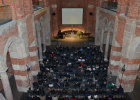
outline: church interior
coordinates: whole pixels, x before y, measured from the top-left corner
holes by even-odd
[[[0,100],[140,100],[140,24],[140,0],[0,0]]]

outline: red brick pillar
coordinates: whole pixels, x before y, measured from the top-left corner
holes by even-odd
[[[36,39],[34,22],[34,18],[32,4],[32,0],[24,0],[25,7],[24,10],[25,8],[26,20],[27,31],[28,37],[28,44],[30,56],[30,62],[32,75],[37,75],[37,74],[39,71],[39,66],[38,57],[38,53]]]
[[[33,21],[34,21],[33,11],[32,4],[32,0],[12,0],[12,9],[13,15],[14,20],[17,20],[18,34],[19,41],[15,43],[19,43],[17,45],[17,47],[15,46],[14,48],[17,48],[18,51],[15,53],[14,54],[16,55],[14,55],[10,53],[11,58],[14,71],[14,74],[18,90],[22,92],[27,92],[28,88],[29,88],[33,81],[33,76],[32,78],[33,73],[31,72],[35,72],[35,74],[37,74],[39,70],[38,57],[36,45],[34,25]],[[31,70],[31,71],[28,72],[27,69],[27,64]],[[31,49],[31,53],[30,51]]]
[[[26,70],[30,67],[30,61],[29,57],[28,48],[26,47],[24,41],[23,43],[23,39],[20,39],[20,38],[16,40],[15,39],[14,43],[11,44],[9,48],[9,51],[11,60],[14,73],[14,75],[18,91],[23,92],[27,92],[28,88],[32,85],[33,79],[32,74],[31,76],[31,71]]]
[[[140,38],[135,35],[135,33],[137,25],[137,20],[136,20],[138,16],[139,12],[138,14],[139,4],[140,2],[136,0],[136,1],[130,4],[127,16],[126,17],[126,22],[124,30],[124,36],[122,46],[121,56],[122,55],[120,59],[120,66],[119,64],[117,79],[116,84],[119,88],[120,83],[124,89],[125,92],[132,92],[133,90],[136,78],[136,77],[138,73],[140,61],[139,50]],[[125,66],[125,70],[124,74],[122,71],[122,67]]]
[[[118,74],[116,82],[117,87],[121,86],[120,85],[124,88],[124,92],[132,92],[133,90],[136,78],[136,75],[137,77],[139,67],[140,59],[133,59],[123,58],[122,56],[121,61],[121,62],[118,72]],[[125,65],[125,72],[122,71],[122,67]]]
[[[129,7],[127,16],[132,19],[138,19],[140,17],[139,13],[140,9],[139,10],[140,6],[140,1],[139,0],[135,0],[135,2],[131,0]]]
[[[126,21],[125,18],[124,18],[120,16],[116,16],[115,25],[115,33],[113,39],[111,50],[110,61],[109,69],[115,77],[116,76],[117,76],[118,69],[120,64],[120,60],[121,56],[122,46],[124,34],[124,30]]]
[[[120,0],[118,3],[117,16],[116,14],[115,24],[114,35],[111,49],[110,62],[109,67],[109,71],[111,71],[113,76],[117,76],[118,74],[118,68],[119,70],[121,56],[122,46],[124,34],[124,30],[126,22],[126,17],[124,16],[125,14],[125,2],[124,2]]]

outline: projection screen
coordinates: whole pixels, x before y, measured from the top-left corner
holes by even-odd
[[[83,8],[62,8],[62,24],[65,25],[79,25],[83,24]]]

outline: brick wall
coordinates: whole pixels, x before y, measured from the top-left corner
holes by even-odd
[[[140,58],[140,52],[139,54],[140,47],[139,49],[140,43],[140,39],[139,35],[140,31],[139,16],[139,5],[140,1],[136,0],[137,1],[130,1],[126,0],[126,1],[121,0],[118,2],[118,6],[117,13],[115,23],[115,34],[113,40],[113,42],[111,52],[110,62],[109,69],[112,73],[112,75],[117,76],[116,84],[119,88],[120,83],[124,89],[125,92],[132,92],[134,88],[136,78],[139,70]],[[124,74],[122,71],[122,67],[125,66],[125,70]],[[123,73],[123,78],[122,76]]]
[[[59,2],[55,0],[50,0],[49,4],[50,8],[50,13],[51,15],[54,11],[56,14],[55,16],[51,16],[51,33],[55,35],[53,36],[56,36],[58,32],[58,30],[72,30],[73,27],[73,29],[75,28],[83,31],[87,33],[92,33],[91,36],[94,36],[95,32],[96,15],[96,8],[97,4],[96,1],[86,0],[59,0]],[[62,25],[62,13],[61,9],[63,8],[84,8],[83,19],[83,24],[81,25]],[[92,12],[93,14],[93,16],[92,16],[88,13]]]
[[[32,0],[33,2],[33,4],[38,5],[39,4],[39,0]]]
[[[2,6],[4,7],[0,7],[0,19],[12,19],[11,10],[10,6]]]

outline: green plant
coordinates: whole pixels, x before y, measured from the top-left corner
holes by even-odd
[[[81,31],[77,31],[77,35],[79,36],[83,34],[82,33]]]

